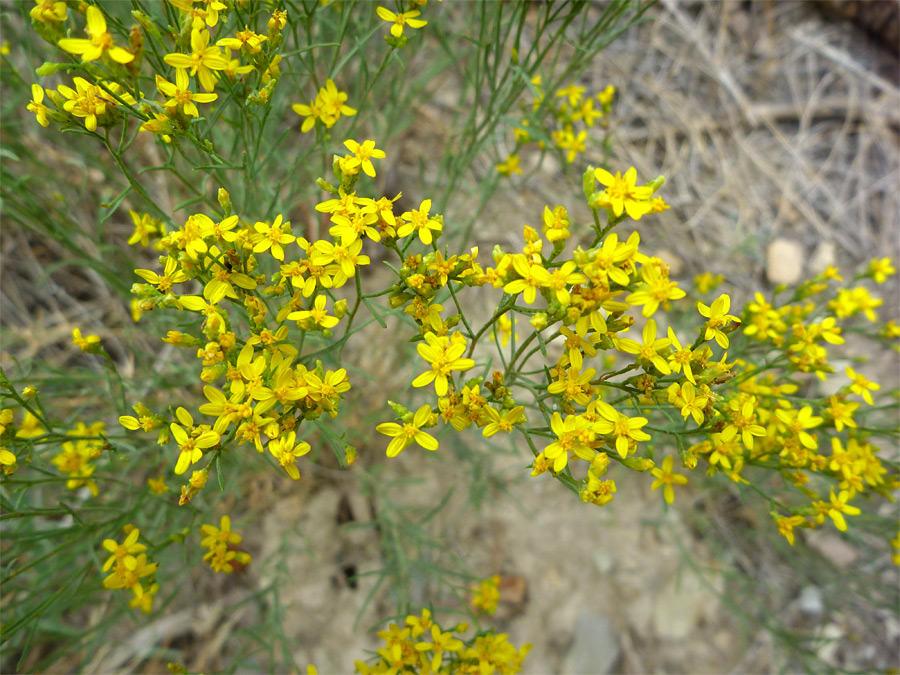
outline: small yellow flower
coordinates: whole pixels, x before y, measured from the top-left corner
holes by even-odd
[[[106,52],[113,61],[122,64],[130,63],[135,58],[133,54],[122,48],[114,45],[113,37],[107,31],[107,24],[102,12],[98,7],[92,5],[87,8],[87,26],[86,31],[89,35],[89,39],[64,38],[58,42],[58,46],[69,53],[81,55],[84,62],[97,60]]]
[[[462,358],[466,348],[465,338],[456,332],[453,337],[438,336],[431,332],[427,332],[424,337],[426,343],[419,343],[416,348],[420,356],[431,365],[431,369],[417,376],[411,384],[415,387],[423,387],[434,381],[437,395],[442,396],[446,395],[449,385],[449,380],[452,371],[464,371],[473,368],[475,364],[474,360],[467,358]]]
[[[72,342],[84,352],[89,353],[98,353],[101,349],[101,338],[97,335],[91,335],[83,336],[79,328],[74,328],[72,332],[73,338]]]
[[[363,172],[370,177],[375,177],[376,175],[371,159],[374,158],[385,158],[385,151],[375,148],[375,141],[371,140],[367,140],[360,144],[354,140],[345,140],[344,144],[347,149],[354,153],[354,157],[350,158],[351,166],[362,168]]]
[[[651,490],[655,490],[662,486],[665,501],[669,504],[672,504],[674,500],[674,491],[673,484],[683,485],[688,483],[688,477],[673,472],[674,456],[670,455],[664,459],[661,467],[651,469],[651,473],[656,479],[651,486]]]
[[[377,7],[376,12],[381,19],[392,24],[390,30],[392,36],[396,38],[402,37],[406,25],[414,29],[424,27],[428,22],[414,17],[420,16],[421,12],[417,11],[410,11],[403,13],[395,13],[383,7]]]
[[[426,450],[435,451],[438,447],[438,441],[422,429],[430,420],[433,414],[429,405],[423,405],[416,412],[411,423],[400,424],[392,422],[379,424],[375,429],[380,433],[393,438],[387,448],[387,456],[392,458],[396,456],[414,442]]]

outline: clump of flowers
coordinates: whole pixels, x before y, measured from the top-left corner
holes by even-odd
[[[201,525],[201,531],[204,536],[200,545],[208,549],[202,559],[208,563],[213,571],[228,574],[234,572],[236,564],[242,568],[248,564],[253,559],[249,554],[237,548],[237,545],[241,543],[242,537],[230,529],[230,519],[229,515],[223,515],[220,520],[220,524],[218,528],[210,524]]]

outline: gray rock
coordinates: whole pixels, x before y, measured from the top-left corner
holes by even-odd
[[[617,672],[621,655],[621,649],[616,631],[609,619],[603,614],[582,610],[579,614],[575,624],[574,639],[564,663],[563,672],[584,675],[606,675]]]

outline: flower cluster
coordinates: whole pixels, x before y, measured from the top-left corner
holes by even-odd
[[[153,579],[158,566],[156,562],[150,562],[146,553],[147,546],[138,542],[140,531],[129,524],[124,529],[126,537],[122,544],[113,539],[103,539],[102,546],[110,554],[102,568],[103,572],[113,571],[103,581],[104,588],[113,589],[129,589],[134,593],[130,605],[139,608],[145,613],[149,613],[152,609],[154,598],[160,587]]]
[[[204,536],[200,545],[210,550],[203,555],[203,560],[208,563],[214,572],[223,572],[230,575],[237,567],[242,568],[251,562],[252,558],[249,554],[237,548],[237,545],[241,543],[242,537],[230,529],[230,519],[229,515],[223,515],[220,520],[220,524],[218,528],[210,524],[201,525],[201,531]]]
[[[564,156],[567,163],[572,164],[587,148],[589,130],[599,123],[605,125],[605,117],[611,112],[615,89],[611,84],[595,96],[585,96],[586,88],[573,82],[554,91],[549,97],[544,92],[542,76],[538,75],[531,79],[532,101],[525,115],[514,130],[515,149],[501,162],[496,165],[497,170],[503,177],[522,173],[520,165],[520,150],[533,144],[543,151],[547,146],[547,133],[553,146]],[[512,59],[517,59],[515,52]]]
[[[377,633],[384,645],[377,649],[378,660],[370,664],[360,661],[355,662],[357,672],[367,675],[396,673],[446,672],[477,675],[494,672],[510,675],[520,672],[525,657],[532,646],[527,644],[518,649],[508,641],[508,635],[489,631],[464,639],[463,634],[469,630],[468,624],[461,623],[446,631],[433,619],[428,609],[423,609],[420,615],[407,615],[404,627],[391,623],[388,628]]]

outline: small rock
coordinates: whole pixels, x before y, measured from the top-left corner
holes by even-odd
[[[793,284],[801,280],[803,270],[804,248],[797,242],[782,238],[777,238],[770,243],[767,249],[767,278],[771,284]]]
[[[615,563],[613,556],[605,549],[596,549],[593,554],[592,559],[598,571],[603,575],[607,575],[613,570]]]
[[[817,246],[808,262],[809,274],[816,275],[822,273],[828,265],[835,265],[836,257],[836,247],[834,243],[829,241],[823,241]]]
[[[596,675],[606,675],[617,671],[621,654],[621,650],[616,632],[610,620],[604,614],[582,611],[576,621],[573,641],[563,667],[563,672]]]
[[[699,577],[691,573],[685,573],[680,575],[673,575],[657,595],[653,613],[653,628],[657,636],[663,639],[683,640],[693,633],[701,620],[711,618],[720,604],[715,594],[707,587]],[[708,583],[714,583],[711,578]]]
[[[858,559],[859,553],[855,548],[840,537],[827,531],[819,531],[811,533],[808,539],[809,546],[840,568],[845,568],[852,564]]]
[[[820,619],[824,614],[825,608],[821,589],[815,586],[806,586],[801,592],[797,601],[797,605],[800,611],[807,616],[813,619]]]

